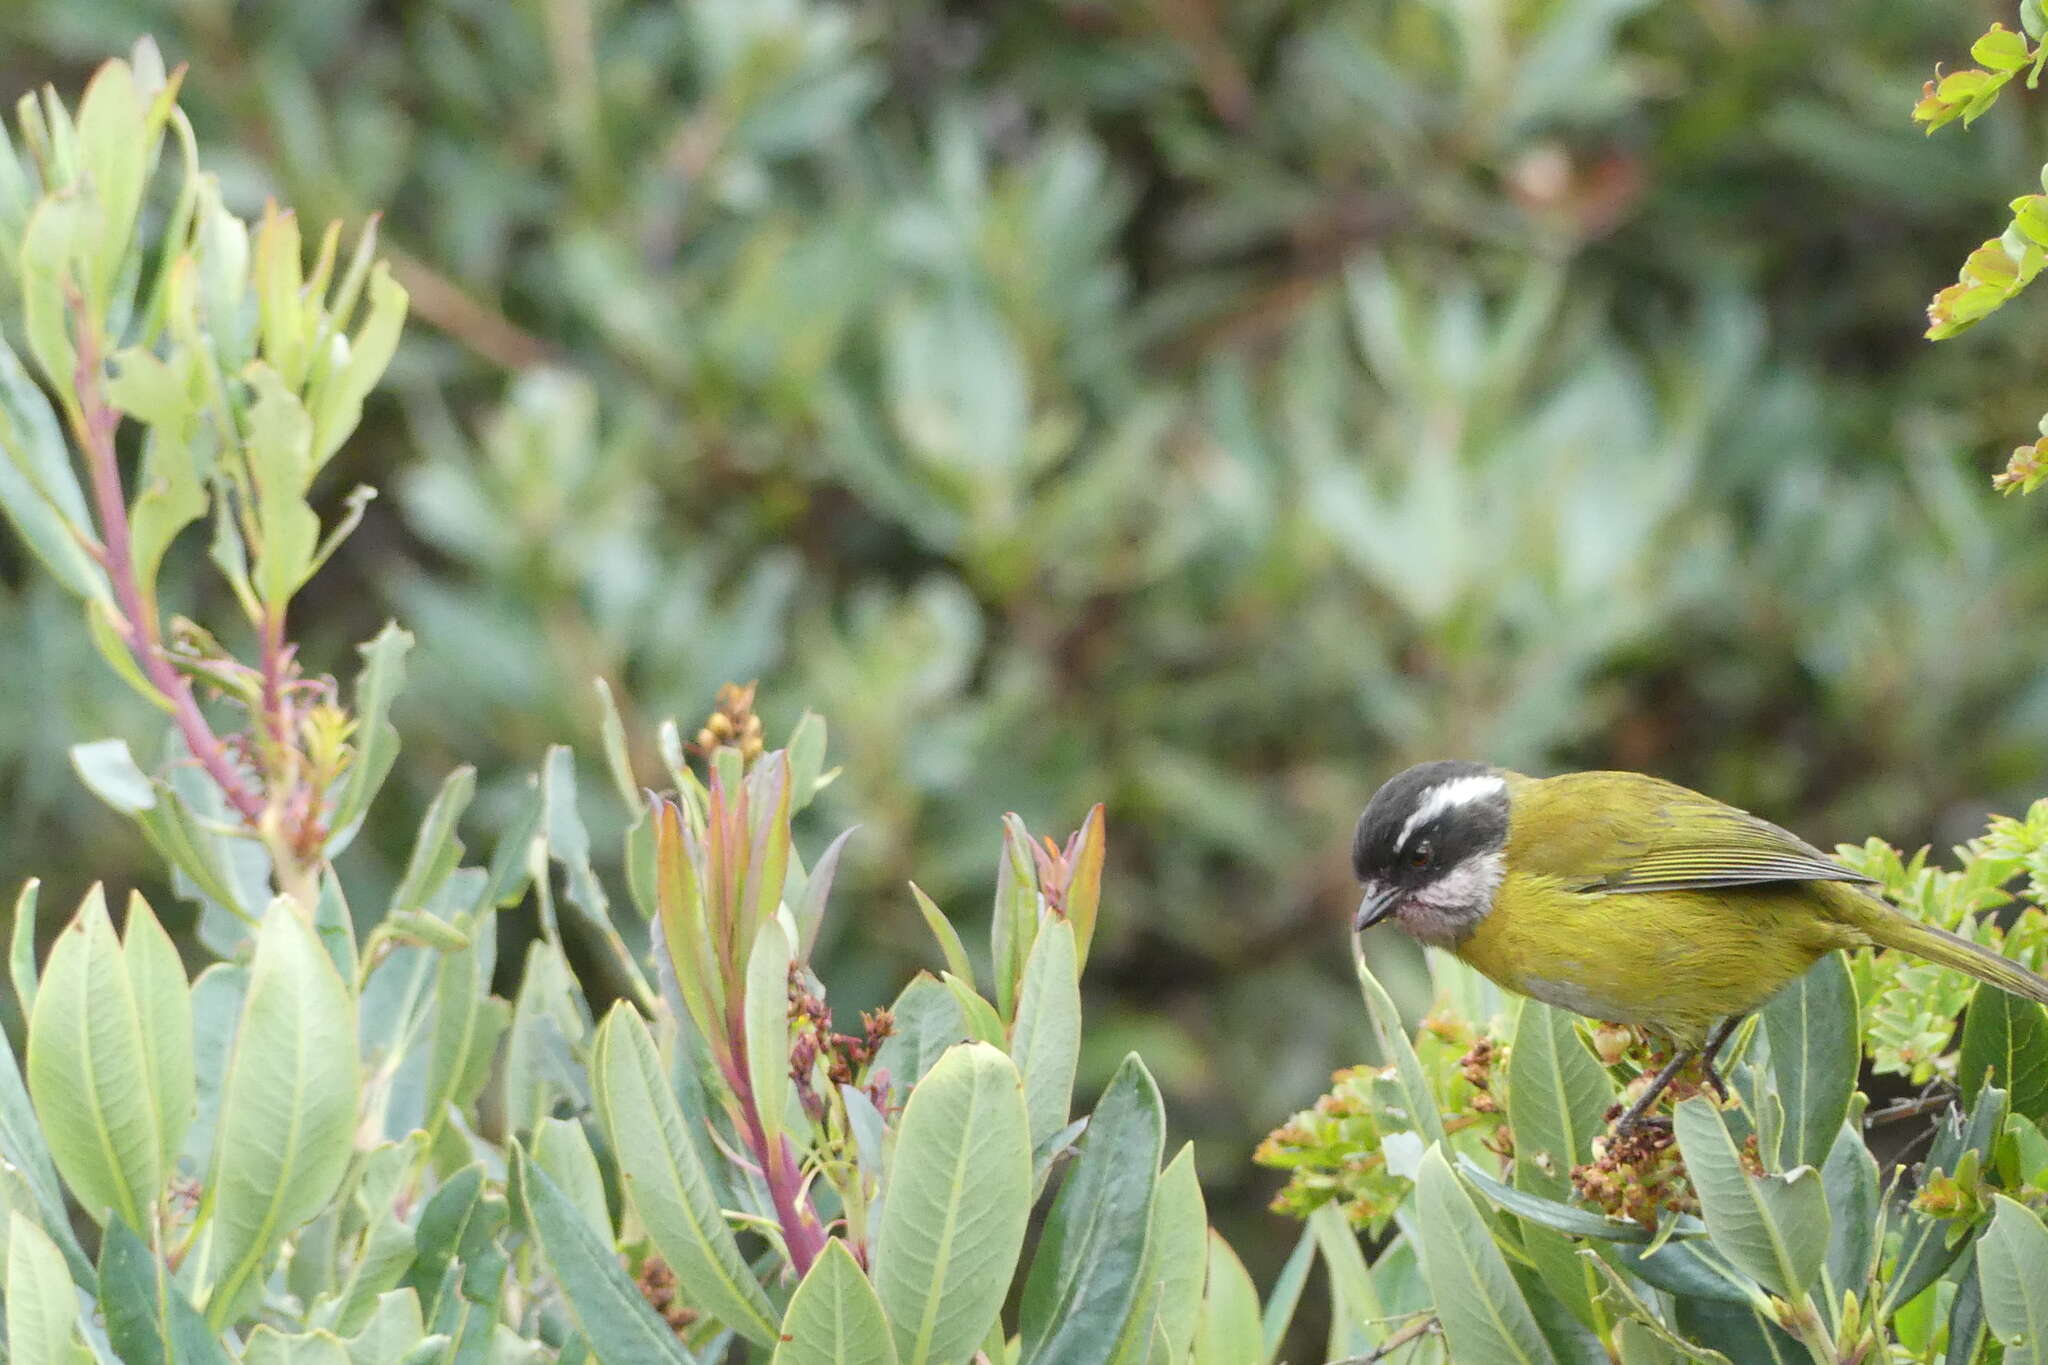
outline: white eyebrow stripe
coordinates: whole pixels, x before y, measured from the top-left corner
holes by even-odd
[[[1482,773],[1456,778],[1432,787],[1404,824],[1396,841],[1397,850],[1405,850],[1414,834],[1431,820],[1451,809],[1498,794],[1505,790],[1505,779],[1496,774]]]

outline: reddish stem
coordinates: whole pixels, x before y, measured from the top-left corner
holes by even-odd
[[[796,1275],[801,1279],[824,1249],[828,1234],[801,1194],[801,1176],[788,1138],[778,1135],[771,1151],[742,1055],[727,1071],[726,1078],[739,1101],[747,1144],[760,1164]]]
[[[259,826],[265,811],[262,800],[244,781],[199,708],[190,680],[178,671],[160,649],[154,610],[146,601],[135,572],[128,511],[116,461],[114,435],[121,418],[100,393],[98,343],[87,327],[80,327],[73,383],[78,401],[78,434],[85,454],[104,541],[104,562],[119,611],[124,618],[122,633],[128,648],[150,684],[171,704],[173,717],[189,751],[221,789],[227,800],[252,828]]]

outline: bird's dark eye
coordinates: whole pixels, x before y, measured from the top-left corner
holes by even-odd
[[[1421,869],[1427,867],[1432,859],[1433,851],[1429,843],[1425,841],[1417,846],[1407,859],[1410,868]]]

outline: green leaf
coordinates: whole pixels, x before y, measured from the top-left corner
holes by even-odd
[[[131,892],[123,935],[123,957],[142,1032],[149,1095],[157,1115],[163,1164],[167,1173],[181,1147],[195,1107],[193,1027],[189,988],[178,951],[141,894]]]
[[[263,1265],[287,1235],[324,1209],[339,1186],[352,1152],[360,1086],[354,1001],[330,958],[289,897],[274,900],[260,927],[222,1092],[212,1164],[202,1214],[213,1222],[208,1261],[202,1282],[211,1287],[204,1302],[210,1324],[219,1329],[236,1315],[241,1297],[260,1281]]]
[[[77,145],[80,167],[100,208],[100,230],[95,240],[81,246],[92,253],[86,263],[91,275],[88,298],[101,308],[112,307],[111,287],[123,270],[155,145],[155,138],[130,66],[124,61],[109,61],[97,70],[81,99],[76,116]]]
[[[1591,1161],[1591,1140],[1604,1128],[1605,1114],[1614,1101],[1613,1083],[1605,1070],[1582,1042],[1572,1016],[1533,999],[1523,1002],[1507,1064],[1507,1117],[1515,1137],[1514,1183],[1520,1188],[1555,1197],[1569,1193],[1571,1168]]]
[[[369,278],[369,311],[363,324],[348,344],[346,361],[320,390],[311,414],[310,443],[313,469],[317,471],[332,457],[360,421],[363,402],[387,368],[396,350],[408,305],[408,294],[391,276],[387,264],[378,261]]]
[[[624,1193],[665,1261],[691,1289],[692,1305],[760,1345],[772,1345],[777,1337],[772,1307],[740,1252],[688,1129],[707,1120],[707,1115],[686,1115],[677,1104],[649,1031],[637,1012],[622,1001],[607,1016],[593,1048],[592,1071],[599,1095],[599,1112],[619,1165]]]
[[[92,1365],[94,1358],[78,1334],[79,1300],[62,1253],[36,1223],[21,1210],[13,1210],[9,1218],[5,1285],[6,1341],[9,1360],[20,1365]]]
[[[75,1281],[91,1289],[96,1276],[72,1232],[56,1169],[11,1048],[0,1045],[0,1156],[6,1164],[0,1173],[14,1188],[14,1197],[0,1199],[0,1209],[27,1209],[32,1204],[37,1223],[47,1231],[52,1228]],[[30,1197],[26,1204],[17,1197],[24,1188]]]
[[[202,1172],[210,1165],[221,1097],[235,1033],[246,992],[248,969],[237,964],[217,963],[205,969],[193,983],[190,994],[193,1023],[193,1051],[195,1082],[195,1112],[193,1124],[187,1131],[180,1166],[190,1173]]]
[[[908,1093],[949,1048],[967,1038],[968,1030],[957,999],[945,984],[927,973],[919,972],[890,1006],[895,1029],[877,1051],[874,1066],[889,1073],[893,1089],[899,1094]]]
[[[1193,1365],[1264,1365],[1266,1355],[1262,1336],[1259,1300],[1255,1286],[1239,1258],[1220,1235],[1209,1230],[1205,1287],[1193,1345]]]
[[[1981,1276],[1974,1257],[1966,1273],[1961,1276],[1949,1311],[1947,1344],[1942,1365],[1972,1365],[1980,1359],[1988,1326],[1985,1320]]]
[[[1148,1259],[1145,1275],[1158,1289],[1158,1321],[1173,1360],[1184,1360],[1190,1348],[1200,1309],[1207,1256],[1207,1212],[1194,1159],[1193,1143],[1186,1143],[1161,1173],[1155,1192],[1148,1235]]]
[[[629,812],[644,813],[640,787],[634,776],[625,727],[611,688],[604,678],[598,676],[591,681],[598,700],[602,749],[611,775],[624,807]]]
[[[383,1365],[387,1362],[405,1360],[408,1352],[419,1346],[426,1336],[420,1301],[415,1291],[409,1287],[380,1294],[370,1316],[361,1329],[344,1339],[351,1365]]]
[[[86,786],[110,808],[130,816],[153,809],[157,802],[157,789],[134,759],[126,741],[117,737],[72,745],[70,755],[73,767]]]
[[[1506,1185],[1486,1173],[1468,1156],[1460,1154],[1457,1160],[1458,1171],[1470,1185],[1505,1210],[1526,1221],[1569,1235],[1623,1243],[1646,1244],[1652,1240],[1652,1232],[1631,1221],[1613,1218]]]
[[[1318,1241],[1314,1227],[1305,1226],[1274,1284],[1261,1315],[1264,1360],[1274,1360],[1291,1325],[1309,1274],[1315,1263]]]
[[[1964,1020],[1956,1073],[1966,1107],[1975,1103],[1978,1093],[1987,1083],[2007,1091],[2010,1111],[2038,1122],[2048,1118],[2048,1014],[2040,1004],[2019,998],[1985,982],[1974,989]]]
[[[495,955],[495,919],[488,909],[478,924],[478,935],[461,947],[439,954],[433,998],[434,1019],[426,1085],[426,1117],[430,1132],[438,1133],[449,1105],[467,1117],[489,1079],[491,1065],[510,1020],[508,1002],[488,994]],[[431,915],[423,915],[424,923],[438,925],[446,923]]]
[[[824,718],[806,710],[792,731],[786,746],[789,762],[792,816],[810,806],[817,792],[831,780],[824,772],[823,766],[827,749],[827,725]],[[968,976],[954,967],[956,974]]]
[[[1825,1264],[1830,1302],[1838,1304],[1843,1290],[1860,1293],[1876,1270],[1882,1210],[1879,1172],[1854,1116],[1843,1124],[1821,1170],[1822,1183],[1833,1227]]]
[[[1157,1086],[1139,1058],[1132,1053],[1120,1064],[1093,1113],[1078,1162],[1067,1175],[1049,1215],[1026,1280],[1019,1313],[1023,1365],[1093,1365],[1110,1357],[1119,1330],[1140,1296],[1138,1273],[1145,1260],[1150,1211],[1164,1140],[1164,1114]]]
[[[1915,1298],[1947,1270],[1967,1242],[1955,1236],[1953,1223],[1909,1209],[1901,1220],[1898,1246],[1885,1284],[1884,1316]],[[1989,1162],[1993,1146],[2006,1123],[2006,1093],[1993,1085],[1980,1090],[1966,1117],[1952,1107],[1938,1124],[1923,1167],[1926,1172],[1953,1172],[1966,1152],[1976,1152],[1980,1161]]]
[[[149,1247],[122,1222],[108,1224],[101,1249],[99,1280],[109,1342],[124,1365],[224,1365],[230,1360],[218,1340]]]
[[[948,972],[968,983],[974,982],[974,974],[970,960],[957,931],[944,913],[916,883],[912,882],[909,886],[920,912],[938,943]]]
[[[1018,815],[1005,815],[1002,853],[998,861],[997,883],[991,921],[991,950],[996,1002],[1000,1016],[1007,1019],[1014,1017],[1016,991],[1038,927],[1042,904],[1029,833]]]
[[[783,1112],[790,1087],[789,988],[792,947],[778,919],[771,913],[763,919],[747,962],[744,1009],[748,1076],[762,1132],[771,1149],[783,1134]]]
[[[357,676],[352,705],[358,721],[355,759],[342,779],[325,853],[330,858],[343,851],[353,839],[371,802],[391,769],[399,748],[399,735],[387,717],[394,699],[404,682],[404,660],[414,644],[412,635],[389,623],[372,640],[359,649],[365,663]]]
[[[77,260],[80,248],[97,236],[99,213],[97,204],[86,195],[45,195],[31,212],[22,233],[18,260],[22,325],[30,351],[51,387],[64,398],[66,409],[74,408],[73,387],[77,362],[67,296],[74,292],[83,295],[91,281],[80,277]]]
[[[9,977],[16,994],[17,1004],[24,1016],[32,1015],[38,980],[36,957],[36,935],[40,880],[31,878],[25,884],[15,903],[10,938]]]
[[[1990,30],[1977,40],[1970,49],[1972,59],[1991,71],[2015,71],[2027,65],[2033,56],[2024,37],[1997,24],[1993,24]]]
[[[1395,1076],[1410,1123],[1426,1142],[1436,1143],[1446,1141],[1442,1116],[1397,1008],[1366,962],[1359,936],[1351,936],[1354,966],[1366,1004],[1370,1025],[1382,1059],[1395,1068]]]
[[[1861,1045],[1855,989],[1841,953],[1828,953],[1800,979],[1774,996],[1760,1013],[1769,1047],[1770,1075],[1784,1108],[1785,1122],[1778,1150],[1768,1158],[1772,1170],[1787,1170],[1804,1164],[1818,1168],[1828,1157],[1842,1129],[1861,1062]]]
[[[773,1357],[773,1365],[897,1365],[899,1357],[879,1297],[842,1240],[830,1240],[792,1296],[780,1329],[780,1342]]]
[[[132,1225],[145,1226],[190,1118],[193,1093],[190,1017],[182,969],[166,935],[138,898],[130,915],[128,946],[117,942],[100,890],[95,886],[51,951],[30,1021],[27,1060],[28,1087],[58,1169],[89,1215],[104,1224],[110,1211]]]
[[[254,485],[253,512],[257,535],[252,580],[259,599],[272,613],[281,611],[309,575],[320,538],[320,521],[306,500],[312,474],[310,459],[312,424],[298,397],[287,387],[285,379],[269,364],[257,361],[243,373],[255,396],[246,413],[246,456]]]
[[[86,541],[96,536],[62,430],[44,395],[27,374],[13,350],[0,339],[0,508],[26,547],[40,559],[64,589],[81,598],[105,600],[110,594],[105,574],[86,547]]]
[[[243,1365],[352,1365],[345,1344],[333,1333],[323,1330],[288,1335],[265,1323],[256,1327],[251,1334],[242,1356]]]
[[[1653,1286],[1684,1298],[1748,1305],[1762,1292],[1753,1280],[1718,1253],[1709,1237],[1673,1238],[1647,1251],[1623,1243],[1595,1242],[1591,1248],[1604,1260]]]
[[[535,1166],[546,1171],[574,1208],[582,1214],[594,1234],[606,1241],[612,1240],[613,1232],[605,1197],[603,1179],[581,1121],[551,1116],[542,1120],[534,1135],[530,1157]]]
[[[971,984],[948,972],[941,975],[941,981],[954,996],[960,1007],[968,1038],[972,1040],[992,1043],[1000,1047],[1005,1041],[1005,1028],[993,1007],[975,991]]]
[[[590,1028],[580,988],[558,945],[538,938],[529,945],[507,1039],[502,1070],[502,1093],[509,1131],[530,1131],[561,1102],[578,1108],[589,1102],[587,1074],[574,1055]]]
[[[595,1355],[606,1365],[693,1365],[693,1359],[673,1332],[654,1312],[627,1276],[609,1239],[599,1237],[570,1199],[515,1141],[511,1150],[511,1180],[526,1221]]]
[[[1330,1288],[1331,1318],[1326,1354],[1333,1359],[1370,1353],[1386,1336],[1380,1322],[1386,1316],[1377,1289],[1358,1242],[1357,1234],[1336,1204],[1327,1203],[1317,1208],[1308,1221],[1307,1232],[1313,1236],[1327,1273]]]
[[[474,797],[476,786],[475,768],[463,764],[450,771],[422,819],[404,873],[388,904],[391,911],[418,910],[432,900],[462,859],[465,848],[455,829]]]
[[[1718,1108],[1708,1099],[1695,1097],[1682,1101],[1676,1112],[1676,1135],[1702,1209],[1702,1215],[1715,1244],[1737,1266],[1782,1297],[1796,1297],[1811,1286],[1822,1268],[1831,1230],[1827,1204],[1818,1171],[1806,1165],[1787,1175],[1755,1177],[1742,1167],[1739,1151]]]
[[[1617,1319],[1615,1340],[1621,1351],[1621,1365],[1682,1365],[1686,1362],[1699,1362],[1703,1365],[1732,1365],[1721,1353],[1688,1343],[1671,1330],[1660,1313],[1644,1302],[1631,1281],[1597,1253],[1587,1248],[1578,1253],[1604,1280],[1603,1296],[1610,1300],[1608,1308]]]
[[[189,392],[186,377],[146,350],[132,347],[115,355],[116,372],[106,388],[110,402],[150,426],[143,442],[142,469],[131,513],[131,560],[146,601],[154,599],[159,568],[167,548],[186,527],[206,514],[208,497],[195,449],[200,399]],[[196,371],[197,366],[181,363],[181,370]]]
[[[1447,1162],[1441,1146],[1435,1144],[1424,1156],[1416,1187],[1419,1245],[1425,1279],[1431,1289],[1451,1356],[1463,1365],[1492,1365],[1497,1362],[1555,1365],[1555,1357],[1529,1306],[1479,1213]]]
[[[1997,1193],[1991,1224],[1977,1245],[1977,1262],[1985,1315],[1991,1331],[2004,1347],[2006,1365],[2048,1365],[2048,1229],[2033,1212],[2005,1195]]]
[[[901,1119],[884,1186],[885,1199],[874,1251],[874,1282],[894,1332],[902,1365],[940,1365],[961,1360],[981,1344],[1006,1295],[1021,1251],[1031,1196],[1030,1148],[1022,1082],[1012,1061],[991,1045],[972,1043],[949,1049],[912,1092]],[[1117,1322],[1110,1322],[1102,1336],[1113,1339]]]
[[[1755,1307],[1711,1299],[1679,1298],[1673,1305],[1674,1324],[1682,1338],[1715,1351],[1740,1365],[1806,1365],[1813,1357],[1789,1335],[1759,1315]]]
[[[1034,944],[1020,984],[1010,1049],[1023,1077],[1033,1147],[1067,1124],[1081,1038],[1081,1003],[1075,938],[1071,924],[1063,920],[1046,924]]]

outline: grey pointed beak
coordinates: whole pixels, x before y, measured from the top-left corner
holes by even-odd
[[[1369,888],[1361,902],[1354,918],[1354,932],[1362,932],[1387,918],[1393,913],[1401,899],[1401,889],[1390,885],[1376,885]]]

